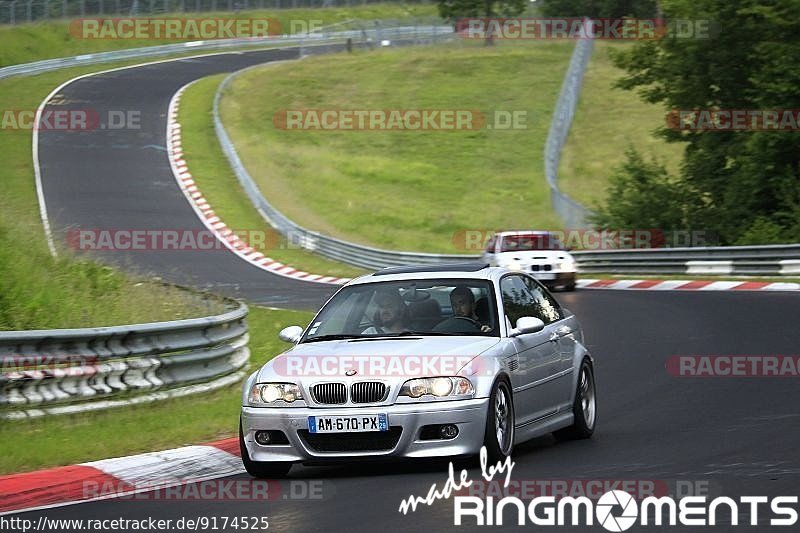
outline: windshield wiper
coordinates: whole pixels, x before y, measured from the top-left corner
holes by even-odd
[[[419,332],[409,331],[403,331],[403,332],[388,334],[366,335],[359,337],[356,341],[379,340],[395,339],[410,340],[415,340],[411,337],[417,337],[424,334]]]
[[[367,336],[360,335],[346,334],[328,334],[315,337],[307,338],[301,342],[305,343],[321,341],[335,340],[354,339],[367,338]]]
[[[493,336],[488,334],[489,332],[428,332],[424,335],[433,336]]]

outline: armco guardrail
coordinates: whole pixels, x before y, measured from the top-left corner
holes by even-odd
[[[146,16],[175,13],[228,12],[236,13],[240,10],[255,10],[306,9],[360,6],[369,3],[375,3],[375,0],[311,0],[0,0],[0,24],[18,24],[44,20],[73,17]],[[391,0],[397,3],[407,3],[403,0]],[[383,3],[390,0],[378,0]]]
[[[463,260],[478,259],[477,255],[415,253],[379,249],[337,239],[302,227],[287,218],[266,200],[244,166],[220,119],[219,102],[223,91],[240,71],[228,76],[221,84],[216,93],[213,112],[215,129],[221,145],[239,181],[251,200],[268,223],[288,239],[290,243],[335,260],[366,268],[380,268],[410,263],[421,264],[434,264]],[[556,182],[556,174],[561,149],[566,139],[578,99],[585,69],[591,54],[593,42],[590,38],[577,41],[564,81],[548,136],[545,152],[545,168],[554,208],[568,227],[584,227],[587,210],[582,206],[559,191]],[[433,41],[452,38],[452,34],[449,28],[437,30],[435,26],[427,29]]]
[[[616,273],[714,275],[800,276],[800,244],[783,245],[712,247],[695,247],[648,249],[589,251],[572,252],[581,273],[603,272]]]
[[[338,261],[361,267],[372,269],[408,264],[436,264],[478,258],[474,256],[456,254],[439,254],[393,251],[375,248],[344,241],[304,228],[290,220],[270,204],[264,197],[244,166],[220,118],[219,105],[222,93],[234,77],[249,69],[245,69],[227,76],[220,85],[215,96],[213,112],[215,130],[223,150],[240,183],[253,203],[268,223],[288,239],[291,244]],[[381,38],[389,40],[394,39],[406,39],[416,41],[423,39],[432,42],[453,39],[453,33],[451,27],[428,26],[416,28],[411,32],[408,28],[402,29],[383,28]]]
[[[423,42],[429,39],[432,33],[436,39],[452,31],[449,27],[432,24],[429,20],[404,20],[363,21],[357,20],[344,21],[350,23],[353,29],[333,32],[327,27],[318,32],[269,37],[240,38],[184,42],[166,45],[84,54],[77,56],[44,60],[24,64],[12,65],[0,68],[0,80],[15,76],[33,75],[58,69],[143,58],[155,58],[179,54],[190,54],[196,52],[211,52],[245,48],[253,48],[295,46],[303,50],[306,45],[310,46],[334,43],[345,43],[349,38],[356,44],[360,43],[371,46],[378,46],[383,39],[396,39],[400,38],[414,42]],[[338,23],[334,26],[340,27],[344,23]]]
[[[205,391],[242,381],[249,358],[246,304],[229,303],[232,309],[220,315],[175,321],[97,328],[19,331],[0,332],[0,417],[11,419],[88,411],[122,405],[141,403]]]
[[[656,273],[732,273],[770,275],[798,275],[798,245],[697,248],[671,248],[648,250],[609,250],[574,253],[581,272]],[[299,46],[301,55],[313,52],[314,46],[335,43],[343,45],[349,39],[363,46],[380,46],[381,41],[394,39],[412,43],[428,43],[451,39],[454,35],[451,27],[429,23],[408,25],[407,21],[350,22],[364,27],[353,30],[257,39],[236,39],[186,43],[83,55],[0,68],[0,79],[70,67],[130,59],[162,56],[185,52],[229,49],[244,46]],[[223,148],[240,182],[267,220],[294,244],[336,260],[367,268],[379,268],[411,263],[434,264],[461,260],[478,259],[477,255],[415,253],[384,250],[343,241],[303,228],[286,218],[266,201],[243,166],[219,119],[218,106],[221,93],[235,72],[222,83],[215,97],[214,114],[215,128]],[[568,132],[584,71],[591,52],[592,40],[579,40],[573,54],[548,138],[545,159],[548,182],[554,185],[560,151]],[[558,191],[556,187],[553,197],[553,205],[569,227],[582,227],[584,220],[585,209]],[[568,106],[562,109],[562,102],[569,102]],[[5,384],[0,376],[0,387]],[[710,261],[716,264],[701,265]]]
[[[583,77],[591,55],[594,43],[593,39],[579,39],[576,44],[566,73],[555,109],[546,141],[544,152],[545,166],[545,174],[551,193],[551,203],[554,209],[567,228],[583,228],[588,226],[586,221],[589,211],[582,205],[560,191],[557,182],[557,174],[562,150],[567,138],[577,105],[583,82]],[[591,35],[591,31],[585,33]]]

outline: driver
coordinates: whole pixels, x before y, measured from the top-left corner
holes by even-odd
[[[375,299],[378,309],[374,319],[375,326],[368,328],[361,333],[365,334],[399,333],[408,330],[408,310],[400,294],[395,290],[383,290],[376,293]]]
[[[491,331],[492,327],[481,323],[479,318],[476,313],[476,304],[474,295],[468,287],[460,286],[453,289],[450,294],[450,299],[453,312],[455,317],[464,317],[472,320],[480,325],[480,331],[485,333]]]

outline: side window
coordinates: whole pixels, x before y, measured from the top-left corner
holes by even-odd
[[[495,253],[495,249],[496,237],[494,234],[489,240],[486,246],[486,253],[493,254]]]
[[[547,293],[543,290],[541,286],[527,276],[524,279],[526,286],[532,294],[535,301],[536,309],[536,313],[532,315],[541,319],[546,324],[562,319],[562,315],[559,304]]]
[[[521,276],[517,275],[507,276],[501,280],[500,286],[505,314],[513,327],[515,326],[518,319],[524,316],[531,316],[538,317],[536,301],[533,295],[528,289]]]

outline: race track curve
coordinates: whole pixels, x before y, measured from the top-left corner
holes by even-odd
[[[669,375],[664,364],[674,355],[796,355],[800,341],[800,298],[789,292],[578,291],[556,295],[584,324],[588,346],[596,357],[599,400],[598,431],[592,440],[559,444],[549,436],[520,446],[515,450],[513,480],[650,480],[674,489],[676,482],[708,488],[712,495],[797,495],[800,490],[800,421],[797,378],[685,378]],[[65,87],[56,101],[79,108],[143,110],[141,131],[50,132],[39,136],[43,192],[56,234],[68,228],[203,228],[174,181],[164,149],[167,105],[175,90],[193,79],[258,63],[297,56],[294,50],[212,56],[157,64],[85,78]],[[424,496],[432,483],[444,483],[447,466],[437,462],[294,468],[278,499],[269,501],[180,501],[108,500],[22,514],[27,518],[116,518],[226,516],[269,516],[270,529],[281,531],[440,531],[454,528],[452,502],[443,500],[405,517],[397,511],[401,500],[412,494]],[[280,307],[315,309],[332,291],[333,287],[272,276],[225,252],[180,252],[101,253],[102,259],[178,281]],[[320,499],[292,498],[292,483],[313,482],[321,486]],[[724,512],[722,523],[708,531],[768,531],[764,516],[757,527],[732,527]],[[235,479],[250,483],[244,474]],[[596,525],[585,530],[605,531]]]
[[[166,127],[169,101],[178,89],[193,80],[213,74],[238,70],[259,63],[298,58],[298,48],[254,52],[219,54],[167,62],[159,62],[130,69],[118,70],[78,79],[64,87],[50,99],[44,111],[87,110],[105,126],[107,117],[132,112],[139,122],[139,127],[114,129],[101,127],[77,131],[57,130],[40,131],[37,139],[42,193],[55,240],[67,248],[75,248],[74,230],[145,230],[201,232],[205,229],[177,185],[166,153]],[[209,289],[264,305],[284,308],[315,309],[335,290],[336,286],[301,281],[266,273],[242,260],[226,249],[213,251],[191,250],[94,250],[86,252],[140,274],[156,273],[168,281]]]

